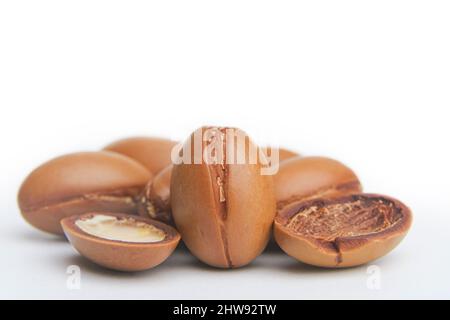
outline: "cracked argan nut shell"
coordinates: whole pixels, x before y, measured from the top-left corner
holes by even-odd
[[[68,239],[75,249],[82,255],[93,262],[110,269],[122,271],[140,271],[152,268],[162,263],[169,257],[176,247],[180,239],[178,232],[173,228],[163,223],[142,217],[116,213],[88,213],[83,215],[69,217],[62,220],[61,224]]]
[[[229,164],[229,158],[215,164],[209,164],[204,161],[200,164],[175,164],[172,171],[171,194],[172,213],[176,226],[189,250],[200,260],[212,266],[224,268],[235,268],[248,264],[262,252],[266,245],[270,235],[275,212],[275,203],[272,177],[267,175],[261,175],[261,163],[249,164],[247,160],[244,164]],[[199,132],[203,138],[206,131],[215,133],[212,139],[219,142],[218,150],[223,150],[225,155],[232,149],[237,156],[236,139],[229,139],[225,134],[226,128],[212,128],[199,128],[185,143],[184,149],[190,150],[190,143]],[[246,136],[246,157],[250,146],[255,146]],[[235,129],[238,134],[244,134],[241,130]],[[205,150],[205,141],[201,149]]]
[[[302,262],[315,266],[337,268],[357,266],[367,263],[383,256],[396,247],[406,235],[412,223],[412,215],[410,209],[398,200],[386,196],[371,194],[358,194],[329,199],[317,199],[293,204],[285,208],[277,215],[274,225],[274,234],[276,242],[287,254]]]
[[[149,217],[172,225],[173,223],[171,211],[170,196],[170,185],[172,169],[172,164],[158,173],[147,185],[142,193],[138,206],[138,213],[144,217]]]
[[[275,191],[277,203],[277,208],[280,209],[291,203],[313,198],[332,197],[336,196],[362,192],[362,187],[360,181],[354,172],[349,168],[343,164],[333,159],[322,157],[294,157],[281,163],[278,173],[274,176],[275,186]]]
[[[110,144],[104,148],[106,150],[116,152],[127,156],[137,161],[143,165],[154,174],[156,174],[163,169],[172,163],[171,156],[172,149],[177,145],[177,142],[162,138],[148,137],[134,137],[117,141]]]
[[[114,212],[137,213],[137,205],[138,197],[147,182],[152,178],[152,174],[143,166],[134,160],[119,154],[110,152],[81,152],[58,157],[45,163],[33,171],[24,181],[19,191],[18,200],[20,209],[25,220],[38,229],[55,234],[62,234],[60,220],[65,217],[94,211],[105,212]]]

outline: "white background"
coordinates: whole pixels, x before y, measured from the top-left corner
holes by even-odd
[[[450,94],[450,1],[444,1],[156,1],[17,1],[0,1],[0,129],[1,149],[0,298],[7,298],[318,298],[450,298],[450,182],[449,122]],[[34,230],[23,221],[17,208],[16,195],[20,184],[30,170],[53,156],[80,150],[95,150],[118,138],[136,135],[155,135],[181,139],[204,123],[242,127],[260,143],[279,143],[307,155],[327,155],[345,162],[358,173],[367,191],[388,194],[399,198],[413,209],[415,216],[413,228],[402,244],[388,256],[373,263],[380,267],[381,290],[371,290],[367,285],[367,266],[337,271],[306,267],[273,248],[247,268],[231,271],[216,270],[202,265],[181,249],[162,266],[144,273],[128,274],[105,271],[85,261],[64,241]],[[65,269],[72,264],[80,265],[82,272],[82,290],[67,290]]]

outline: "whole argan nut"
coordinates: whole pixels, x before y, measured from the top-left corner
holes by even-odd
[[[275,186],[275,191],[277,202],[277,208],[280,209],[291,203],[312,198],[317,198],[331,196],[336,196],[361,192],[362,188],[359,180],[355,173],[349,168],[343,164],[333,159],[322,157],[294,157],[281,163],[278,173],[274,176]]]
[[[171,164],[171,154],[172,150],[177,144],[177,142],[162,138],[146,137],[135,137],[133,138],[129,138],[117,141],[110,144],[104,148],[106,150],[116,152],[127,156],[134,159],[144,165],[151,172],[155,174]]]
[[[169,224],[173,224],[171,212],[170,195],[170,185],[172,169],[172,164],[158,173],[147,185],[142,193],[138,206],[138,213],[144,217],[149,217]]]
[[[294,151],[284,148],[277,148],[269,146],[262,148],[262,150],[266,156],[266,157],[270,159],[273,151],[277,151],[278,153],[278,160],[280,163],[289,159],[296,157],[300,157],[300,154]]]
[[[61,218],[93,211],[104,212],[114,212],[137,213],[137,203],[139,195],[147,182],[152,178],[152,174],[143,166],[132,159],[116,153],[102,151],[104,152],[85,152],[66,155],[51,160],[34,170],[24,181],[19,191],[18,201],[23,217],[33,226],[44,231],[57,234],[62,234],[60,223]]]
[[[121,271],[140,271],[152,268],[160,264],[168,258],[176,247],[180,239],[178,232],[169,226],[157,221],[136,216],[116,213],[89,213],[82,215],[65,218],[61,222],[64,232],[72,245],[80,254],[95,263],[108,268]]]
[[[189,160],[193,163],[212,145],[216,145],[215,154],[223,155],[219,161],[207,161],[203,158],[200,164],[185,163],[174,165],[172,172],[171,189],[171,197],[172,213],[176,226],[189,250],[200,260],[212,266],[224,268],[235,268],[248,264],[262,252],[268,241],[275,213],[275,203],[272,176],[261,174],[262,165],[258,162],[243,161],[240,165],[230,157],[230,153],[237,157],[245,155],[245,159],[249,159],[249,150],[255,150],[256,147],[242,130],[228,128],[204,127],[195,131],[183,146],[183,151],[197,150],[196,137],[202,137],[200,152],[192,154]],[[245,151],[237,147],[236,138],[232,136],[233,132],[238,136],[245,136]]]
[[[265,157],[269,163],[267,164],[269,165],[275,168],[275,169],[272,174],[273,175],[277,175],[279,172],[279,168],[280,164],[286,161],[295,157],[302,157],[297,153],[293,151],[283,148],[276,148],[269,146],[266,147],[261,149],[260,151],[262,151]],[[274,152],[278,153],[276,157],[275,156]]]
[[[412,215],[410,209],[399,201],[386,196],[371,194],[358,194],[330,199],[317,199],[293,204],[285,208],[277,215],[274,225],[274,236],[277,243],[286,253],[302,262],[316,266],[334,268],[350,267],[364,264],[383,256],[396,247],[405,236],[412,224]]]
[[[296,157],[300,157],[300,154],[294,151],[284,148],[279,148],[278,153],[279,151],[279,159],[280,163],[286,160]]]

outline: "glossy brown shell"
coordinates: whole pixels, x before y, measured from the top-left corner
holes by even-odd
[[[279,161],[282,162],[295,157],[300,157],[302,156],[298,153],[294,151],[284,148],[279,148]]]
[[[138,206],[138,213],[144,217],[149,217],[169,224],[173,224],[172,214],[171,214],[170,191],[170,185],[172,169],[172,164],[158,173],[147,185],[142,193]]]
[[[151,173],[144,167],[132,159],[112,152],[83,152],[61,156],[49,161],[34,170],[24,181],[19,191],[18,201],[23,217],[33,226],[44,231],[57,234],[62,234],[60,223],[62,218],[94,211],[105,212],[114,212],[137,213],[136,203],[139,195],[145,185],[152,177]]]
[[[360,181],[354,172],[349,168],[343,164],[333,159],[322,157],[295,157],[281,162],[278,174],[274,176],[275,186],[275,191],[278,210],[289,204],[310,198],[314,198],[330,196],[336,196],[362,192],[362,187]]]
[[[163,169],[172,163],[171,160],[171,156],[172,148],[176,146],[177,142],[162,138],[148,137],[133,137],[114,142],[105,147],[104,149],[122,154],[134,159],[143,165],[154,174],[156,174]]]
[[[280,163],[289,159],[296,157],[300,157],[301,155],[298,153],[294,151],[284,148],[278,148],[278,159]],[[269,159],[271,156],[272,147],[270,146],[265,147],[267,148],[262,148],[262,150]]]
[[[234,268],[248,264],[262,252],[268,241],[275,213],[275,203],[272,177],[260,174],[261,164],[227,164],[223,166],[203,163],[201,164],[188,164],[174,165],[171,183],[171,193],[172,213],[177,227],[186,245],[193,254],[202,261],[212,266],[224,268]],[[225,141],[225,149],[230,148],[230,141]],[[247,139],[246,144],[254,145]],[[192,140],[195,133],[191,136]]]
[[[384,256],[397,246],[406,235],[412,223],[412,215],[410,209],[398,200],[385,196],[373,194],[357,194],[330,199],[318,199],[292,204],[285,208],[277,215],[274,225],[274,237],[279,246],[289,255],[304,263],[316,266],[334,268],[350,267],[364,264]],[[296,231],[292,226],[292,220],[299,211],[314,207],[324,207],[336,204],[348,204],[355,201],[373,201],[375,209],[378,202],[383,205],[389,205],[392,209],[396,216],[396,220],[384,228],[365,234],[345,235],[336,237],[332,239],[322,239],[313,233],[321,229],[317,227],[308,233]],[[377,214],[384,214],[380,211],[373,211],[371,219],[382,219],[386,217],[376,217]],[[358,219],[366,223],[364,219]]]
[[[163,223],[150,219],[137,216],[133,216],[117,213],[101,213],[102,215],[108,215],[116,217],[129,218],[152,225],[164,231],[166,238],[160,242],[148,243],[137,243],[117,241],[100,238],[89,234],[80,229],[75,223],[78,219],[91,216],[98,213],[89,213],[82,215],[69,217],[62,220],[61,224],[65,234],[74,248],[82,255],[93,262],[107,268],[120,271],[140,271],[152,268],[164,262],[172,253],[175,249],[181,237],[175,229]]]

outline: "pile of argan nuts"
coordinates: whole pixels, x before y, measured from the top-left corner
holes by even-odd
[[[31,172],[21,186],[18,197],[19,206],[25,220],[40,230],[65,236],[81,255],[106,268],[123,271],[138,271],[152,268],[164,262],[174,250],[181,239],[193,255],[208,265],[221,268],[237,268],[248,264],[261,254],[272,235],[279,247],[289,255],[306,264],[322,267],[337,268],[361,265],[385,255],[398,245],[411,226],[412,216],[410,209],[396,199],[382,195],[362,193],[361,183],[353,171],[338,161],[323,157],[306,157],[284,149],[258,148],[242,130],[230,128],[202,127],[192,133],[184,144],[160,138],[129,138],[112,143],[100,151],[69,154],[50,160]],[[279,163],[279,169],[274,175],[262,173],[272,165]],[[256,153],[257,161],[249,161]]]

